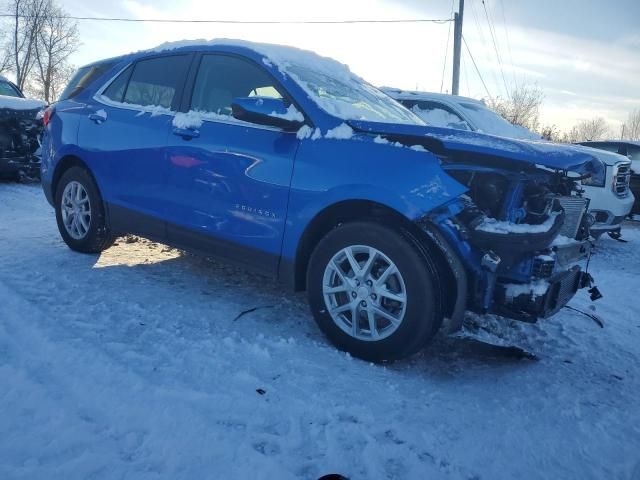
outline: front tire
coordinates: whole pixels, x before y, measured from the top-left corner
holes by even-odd
[[[341,225],[325,236],[315,249],[310,260],[307,282],[310,307],[321,330],[338,348],[360,358],[375,362],[396,360],[416,353],[433,337],[442,321],[441,300],[437,270],[428,253],[419,248],[408,234],[401,233],[376,223],[359,221]]]
[[[104,207],[100,193],[91,175],[84,169],[80,167],[71,167],[62,176],[56,186],[55,207],[58,228],[64,241],[72,250],[84,253],[98,253],[110,247],[114,240],[107,225]]]

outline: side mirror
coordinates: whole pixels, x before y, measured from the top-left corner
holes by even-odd
[[[290,131],[299,129],[304,123],[304,116],[297,110],[293,104],[286,106],[284,100],[268,97],[241,97],[233,99],[232,108],[232,114],[235,119],[257,124],[277,127]]]

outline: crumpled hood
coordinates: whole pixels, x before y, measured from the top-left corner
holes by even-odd
[[[391,140],[399,141],[403,140],[427,143],[436,153],[459,152],[493,156],[520,162],[529,166],[533,165],[546,167],[551,169],[571,171],[583,175],[590,174],[597,178],[604,178],[605,170],[603,163],[588,149],[578,149],[571,145],[561,145],[543,141],[517,140],[474,132],[427,126],[382,123],[350,120],[349,125],[356,131],[387,136]]]

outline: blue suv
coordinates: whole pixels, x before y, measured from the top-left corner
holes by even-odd
[[[335,61],[293,48],[234,41],[171,44],[89,65],[77,71],[60,100],[44,113],[42,184],[47,199],[55,208],[60,235],[71,249],[92,254],[108,248],[118,234],[133,233],[181,248],[231,260],[307,292],[311,309],[320,328],[334,344],[358,357],[375,361],[399,359],[420,350],[441,327],[449,332],[460,328],[465,311],[496,314],[531,322],[559,311],[581,287],[591,284],[591,277],[576,265],[589,254],[588,200],[580,196],[577,183],[589,177],[603,178],[604,167],[597,159],[572,147],[505,139],[476,133],[429,127],[415,115]]]

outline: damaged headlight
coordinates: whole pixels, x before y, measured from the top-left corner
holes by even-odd
[[[582,185],[596,187],[604,187],[605,185],[605,178],[598,177],[594,175],[591,175],[581,180]]]

